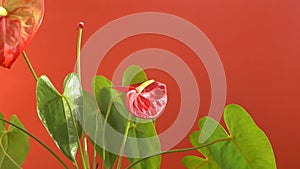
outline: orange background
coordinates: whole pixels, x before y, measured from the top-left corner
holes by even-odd
[[[76,60],[76,43],[77,35],[76,26],[79,21],[84,21],[86,25],[83,38],[84,42],[97,30],[104,25],[120,17],[130,14],[149,11],[169,13],[184,18],[196,25],[209,37],[219,54],[224,66],[228,87],[227,103],[237,103],[243,105],[250,113],[259,126],[263,129],[270,139],[276,156],[278,168],[300,168],[298,158],[300,137],[298,133],[299,114],[300,58],[300,20],[299,0],[277,0],[227,1],[223,0],[209,1],[181,1],[177,0],[166,2],[155,0],[150,2],[142,1],[124,1],[68,0],[62,1],[52,0],[45,3],[45,17],[41,27],[37,34],[26,50],[34,67],[39,75],[47,74],[55,85],[61,90],[64,76],[73,70]],[[13,114],[17,114],[28,130],[43,141],[58,153],[64,161],[68,161],[58,150],[41,123],[36,113],[35,92],[35,82],[21,56],[10,70],[0,68],[0,110],[8,118]],[[137,50],[150,47],[162,48],[173,52],[186,61],[196,75],[201,94],[201,107],[199,111],[199,118],[207,113],[210,102],[210,87],[207,74],[202,64],[186,46],[171,38],[153,35],[140,35],[125,40],[116,45],[105,57],[100,73],[110,77],[118,63],[129,54]],[[178,110],[179,94],[178,87],[170,75],[156,70],[147,70],[150,76],[168,84],[170,101],[164,114],[158,121],[158,131],[161,132],[167,129],[174,121]],[[31,149],[28,157],[24,165],[24,169],[53,168],[58,169],[63,167],[48,152],[31,139]],[[189,152],[167,155],[163,155],[162,168],[184,168],[181,164],[181,158],[188,154],[197,154],[197,152]],[[176,148],[191,146],[187,137]],[[196,123],[193,129],[197,129]]]

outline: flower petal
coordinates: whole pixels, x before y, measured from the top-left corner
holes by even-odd
[[[162,112],[164,110],[167,103],[167,94],[166,85],[158,82],[154,82],[148,86],[140,93],[135,90],[131,90],[127,92],[126,99],[126,105],[129,111],[135,116],[141,118],[148,119],[157,118]]]
[[[5,68],[10,68],[11,66],[35,34],[39,27],[43,17],[44,11],[44,0],[2,0],[1,6],[2,6],[8,11],[8,15],[4,17],[0,17],[0,66],[7,67]]]

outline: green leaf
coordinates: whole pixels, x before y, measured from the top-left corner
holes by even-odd
[[[207,164],[202,167],[197,168],[220,169],[230,169],[234,168],[249,169],[276,169],[276,164],[274,154],[270,143],[267,137],[264,133],[255,123],[247,112],[241,107],[237,105],[229,105],[225,108],[224,115],[224,119],[227,127],[230,134],[227,134],[223,127],[214,120],[208,117],[200,119],[199,123],[199,127],[203,129],[204,123],[217,124],[217,128],[209,139],[204,143],[210,143],[216,140],[220,139],[229,138],[228,141],[216,143],[210,146],[203,148],[199,149],[200,152],[203,153],[208,161]],[[201,132],[207,132],[202,130],[203,131],[197,131],[192,133],[190,137],[191,143],[196,146],[202,145],[199,143]],[[184,165],[189,168],[192,166],[185,162]]]
[[[130,143],[129,141],[126,142],[125,151],[127,155],[131,154],[142,158],[161,151],[160,148],[160,142],[157,136],[157,134],[154,125],[152,121],[151,121],[147,123],[135,123],[135,125],[129,130],[128,137],[136,138],[138,139],[130,139]],[[135,169],[146,169],[144,168],[158,169],[160,168],[161,158],[161,156],[154,156],[156,157],[149,158],[140,162],[133,167]],[[128,158],[129,162],[132,163],[140,159],[141,158]],[[148,140],[142,138],[152,138]]]
[[[182,159],[182,163],[189,169],[197,169],[201,167],[203,169],[210,169],[208,162],[209,162],[208,160],[195,156],[186,156]]]
[[[8,132],[6,129],[6,125],[2,120],[0,123],[0,168],[3,169],[18,169],[22,168],[20,167],[23,163],[27,156],[30,148],[28,135],[13,126],[9,126]],[[14,124],[23,129],[25,129],[24,126],[19,120],[16,115],[13,115],[10,120],[10,122]],[[2,114],[0,112],[0,118],[4,118]]]
[[[101,115],[98,109],[97,101],[96,100],[94,96],[89,93],[85,91],[83,91],[83,96],[84,116],[85,128],[88,133],[89,138],[98,154],[102,157],[103,149],[98,144],[103,135],[101,134],[103,126],[103,120],[101,120]],[[109,169],[113,168],[117,156],[109,151],[105,151],[105,158],[104,162],[106,167]]]
[[[68,115],[69,114],[71,113],[69,108],[68,107],[67,100],[71,108],[72,112],[73,112],[76,119],[78,134],[79,138],[81,138],[82,134],[82,128],[80,122],[81,121],[83,121],[83,100],[82,95],[83,97],[82,89],[81,85],[80,80],[77,74],[71,73],[69,74],[68,74],[64,81],[63,90],[64,90],[63,95],[65,99],[64,100],[65,107],[65,111],[69,111]]]
[[[137,84],[142,83],[146,81],[147,81],[147,77],[145,73],[142,68],[136,65],[132,65],[130,66],[125,70],[122,80],[122,85],[124,86],[128,86],[132,84]]]
[[[98,122],[96,122],[99,128],[102,128],[102,132],[104,127],[105,128],[104,133],[105,133],[104,138],[104,145],[103,142],[103,133],[99,132],[94,132],[97,133],[91,140],[97,139],[102,145],[98,145],[93,142],[96,150],[100,156],[104,159],[105,166],[110,169],[113,168],[117,158],[117,155],[111,152],[107,151],[110,147],[114,146],[114,150],[119,150],[121,146],[122,140],[121,138],[115,139],[113,135],[112,136],[108,129],[110,127],[121,134],[125,133],[126,123],[125,125],[126,120],[123,116],[126,112],[123,106],[123,102],[120,98],[119,93],[112,88],[112,83],[108,79],[103,76],[96,76],[93,81],[93,85],[95,97],[100,110],[100,115],[95,116]],[[104,150],[105,155],[103,155],[103,146],[105,146],[105,152]],[[107,122],[105,123],[103,122],[107,117]],[[101,139],[101,141],[98,140]]]
[[[78,148],[77,137],[81,135],[81,127],[78,122],[79,118],[79,113],[82,108],[82,101],[80,101],[82,94],[80,82],[78,76],[72,73],[66,77],[64,85],[64,93],[60,94],[50,81],[47,76],[43,75],[38,79],[36,92],[37,98],[37,108],[38,114],[42,122],[49,133],[59,148],[65,155],[68,158],[72,161],[75,162],[76,153]],[[76,122],[74,127],[72,116],[72,112]],[[75,133],[77,129],[78,133]]]
[[[130,139],[130,142],[126,142],[125,151],[128,154],[132,154],[138,157],[144,157],[152,154],[150,153],[155,153],[160,152],[160,142],[158,137],[156,131],[154,124],[152,120],[146,120],[138,119],[131,115],[131,121],[135,121],[134,126],[129,129],[128,137],[136,138],[138,139]],[[147,81],[147,78],[145,73],[141,67],[133,65],[127,68],[123,76],[122,81],[122,86],[128,86],[132,84],[138,84]],[[137,169],[143,169],[147,168],[156,169],[160,168],[161,156],[156,156],[143,161],[139,163],[132,168]],[[129,162],[132,163],[140,159],[141,158],[128,158]],[[151,141],[147,141],[142,138],[151,138]]]

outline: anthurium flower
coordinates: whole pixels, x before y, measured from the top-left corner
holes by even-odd
[[[165,84],[152,80],[148,80],[140,85],[128,91],[126,95],[126,105],[128,110],[135,116],[139,118],[149,119],[156,118],[161,114],[165,107],[167,103],[167,89]]]
[[[6,68],[10,68],[11,66],[32,38],[38,29],[44,14],[44,0],[0,0],[0,65]]]

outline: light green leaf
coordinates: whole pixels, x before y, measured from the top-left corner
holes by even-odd
[[[122,80],[122,85],[124,86],[128,86],[132,84],[137,84],[142,83],[146,81],[147,81],[147,77],[145,73],[142,68],[136,65],[132,65],[130,66],[125,70]]]
[[[13,126],[9,126],[9,128],[7,132],[5,124],[2,120],[0,123],[0,169],[20,169],[22,165],[28,154],[30,148],[28,135]],[[23,129],[25,129],[24,126],[19,120],[15,114],[11,118],[10,122],[14,124]],[[0,118],[4,118],[2,114],[0,112]]]
[[[79,113],[82,106],[82,101],[80,101],[82,95],[81,90],[80,82],[78,76],[72,73],[66,77],[64,85],[64,93],[60,94],[50,81],[47,76],[43,75],[38,79],[36,92],[37,98],[37,108],[38,114],[42,122],[49,133],[59,148],[65,155],[68,158],[72,161],[75,162],[76,153],[78,148],[77,137],[81,135],[81,127],[78,122],[79,118]],[[76,121],[76,126],[74,126],[72,116],[72,112]],[[77,129],[78,133],[75,133]]]
[[[209,161],[205,159],[195,156],[186,156],[182,159],[182,163],[189,169],[199,169],[201,167],[203,169],[209,169],[212,167],[209,167]]]
[[[247,112],[241,107],[237,105],[230,105],[225,108],[224,114],[224,118],[225,122],[230,134],[227,134],[223,127],[214,120],[208,117],[200,119],[199,123],[199,127],[202,129],[205,123],[210,123],[217,124],[217,127],[213,134],[205,143],[210,143],[216,140],[220,139],[229,138],[229,140],[224,142],[220,142],[204,148],[198,149],[207,158],[209,166],[208,169],[230,169],[234,168],[249,169],[276,169],[275,157],[270,143],[268,139],[264,133],[255,123]],[[191,134],[190,139],[194,146],[199,146],[199,137],[203,131],[197,131]],[[191,167],[185,163],[183,164],[187,167]],[[203,168],[208,166],[198,167]]]

